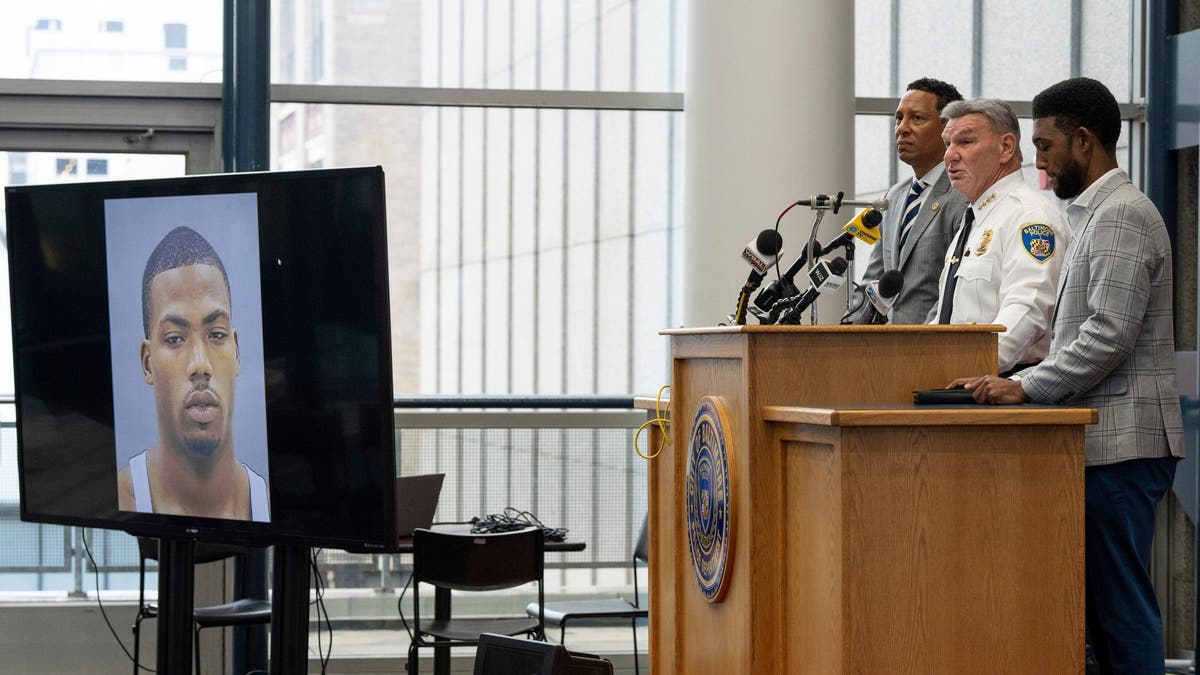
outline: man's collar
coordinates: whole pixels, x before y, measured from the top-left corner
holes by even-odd
[[[1001,200],[1005,196],[1024,183],[1022,170],[1018,169],[998,180],[981,194],[971,205],[977,221],[982,220]]]
[[[944,162],[939,162],[922,176],[915,177],[915,180],[921,182],[927,187],[934,185],[939,179],[945,170]]]
[[[1129,180],[1128,176],[1120,167],[1115,167],[1104,174],[1086,188],[1069,204],[1067,208],[1081,208],[1089,212],[1093,210],[1101,188],[1110,182],[1117,183]]]

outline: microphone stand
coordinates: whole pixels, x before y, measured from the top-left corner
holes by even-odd
[[[854,260],[857,247],[854,238],[847,238],[841,245],[847,265],[846,273],[846,277],[851,283],[846,283],[846,309],[848,313],[853,305],[853,290],[856,285],[853,281],[855,279],[854,270]],[[832,251],[838,247],[836,239],[829,248],[822,250],[821,254],[825,255]]]
[[[736,308],[734,313],[731,317],[733,325],[745,325],[746,321],[747,308],[750,301],[750,295],[757,286],[752,286],[748,281],[741,289],[738,296]]]
[[[841,206],[844,192],[839,191],[834,199],[827,201],[824,195],[811,206],[817,213],[814,223],[810,231],[810,236],[807,244],[810,250],[816,239],[817,231],[826,211],[831,210],[836,214]],[[815,325],[818,321],[817,303],[815,301],[810,308],[810,324]],[[808,263],[810,273],[816,263],[816,256],[810,256]]]

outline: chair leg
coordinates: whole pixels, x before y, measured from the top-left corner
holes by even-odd
[[[194,627],[194,642],[192,646],[193,648],[195,663],[195,675],[202,675],[201,665],[199,637],[200,627],[197,623]]]
[[[637,618],[635,617],[631,619],[633,631],[633,656],[635,668],[635,675],[640,675],[640,668],[638,648],[637,634],[636,630]]]
[[[134,641],[133,652],[133,675],[139,675],[140,641],[140,627],[143,617],[140,607],[138,613],[135,618],[135,622],[133,626]]]
[[[410,643],[408,651],[407,670],[408,675],[418,675],[419,669],[417,653],[417,649],[414,643]]]

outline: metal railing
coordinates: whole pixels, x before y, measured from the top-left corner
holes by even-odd
[[[464,522],[509,508],[531,513],[548,527],[567,528],[569,537],[587,542],[585,551],[553,554],[547,559],[547,569],[578,570],[593,583],[602,569],[628,568],[634,540],[646,509],[646,468],[632,450],[633,434],[645,415],[632,409],[632,397],[508,396],[411,396],[396,399],[396,461],[399,474],[446,473],[435,522]],[[94,588],[94,567],[87,561],[82,539],[85,535],[99,569],[101,589],[136,589],[139,558],[135,539],[124,532],[20,522],[17,500],[15,414],[12,398],[0,398],[0,506],[0,591],[56,590],[79,596]],[[410,561],[407,556],[349,553],[324,549],[318,560],[329,588],[397,589],[405,585]],[[587,583],[576,574],[571,583]]]

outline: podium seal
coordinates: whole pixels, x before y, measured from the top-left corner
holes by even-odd
[[[733,541],[733,522],[730,462],[730,450],[727,440],[727,425],[723,407],[718,397],[704,397],[699,404],[690,434],[685,482],[686,529],[693,571],[701,592],[708,602],[720,602],[727,588]]]

